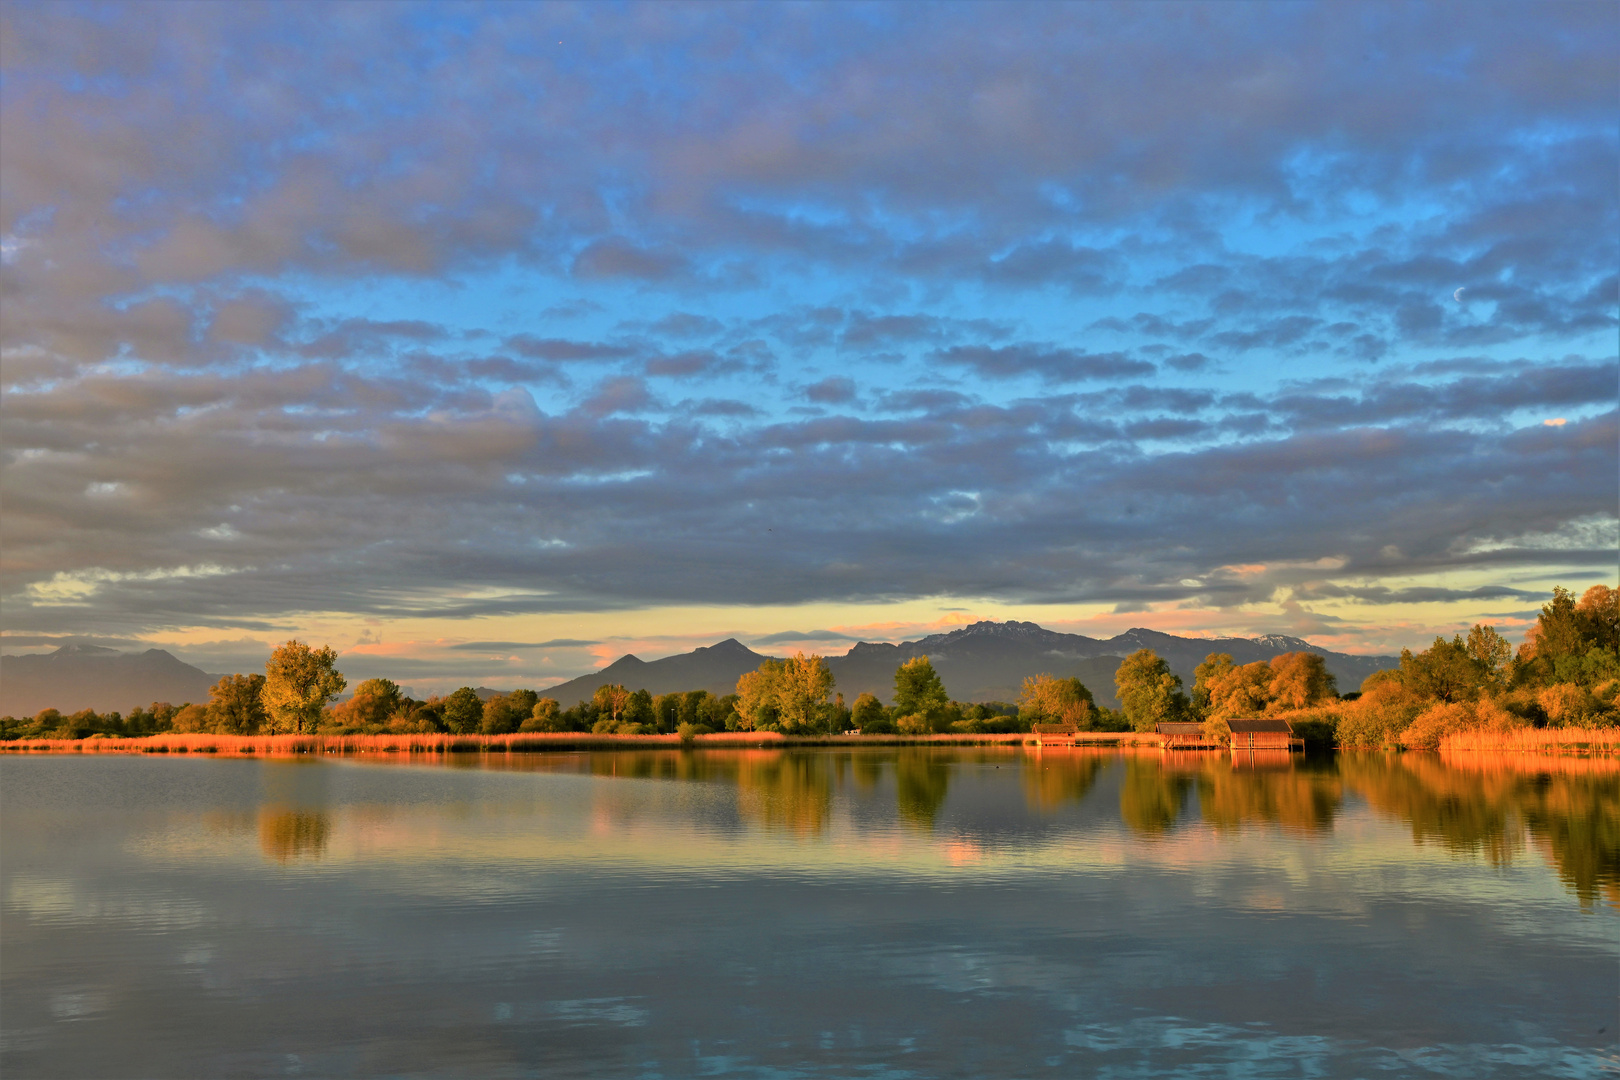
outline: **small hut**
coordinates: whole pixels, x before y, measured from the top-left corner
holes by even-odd
[[[1196,722],[1163,722],[1155,724],[1155,732],[1160,738],[1161,746],[1167,750],[1218,748],[1219,744],[1206,736],[1203,724]]]
[[[1078,741],[1079,727],[1073,723],[1037,723],[1032,725],[1031,731],[1036,737],[1037,744],[1042,746],[1051,745],[1075,745]]]
[[[1231,746],[1232,750],[1283,750],[1304,749],[1303,740],[1295,736],[1289,722],[1280,718],[1259,718],[1255,719],[1234,719],[1227,721],[1231,734]]]

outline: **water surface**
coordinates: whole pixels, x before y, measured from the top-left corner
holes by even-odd
[[[1575,759],[1350,755],[1232,762],[1222,755],[894,748],[268,760],[97,756],[0,757],[0,1072],[9,1077],[88,1076],[1366,1076],[1596,1076],[1614,1070],[1620,915],[1620,774],[1613,763]]]

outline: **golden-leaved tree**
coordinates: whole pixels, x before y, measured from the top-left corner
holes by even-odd
[[[326,704],[346,689],[346,678],[335,668],[336,654],[329,645],[316,650],[293,638],[273,651],[267,663],[262,699],[272,733],[314,733]]]
[[[1083,729],[1089,728],[1095,705],[1093,696],[1078,678],[1056,678],[1048,673],[1024,678],[1018,701],[1020,713],[1035,722],[1072,723]]]

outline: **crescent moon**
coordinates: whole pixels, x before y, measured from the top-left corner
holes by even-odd
[[[1465,287],[1460,287],[1454,291],[1454,301],[1458,302],[1462,302],[1462,295],[1465,290]]]

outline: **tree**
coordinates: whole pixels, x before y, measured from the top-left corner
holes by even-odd
[[[1183,691],[1181,679],[1170,670],[1167,662],[1150,649],[1142,649],[1132,654],[1122,662],[1115,675],[1116,688],[1128,721],[1136,731],[1152,731],[1157,723],[1182,719],[1189,704]]]
[[[479,728],[480,732],[493,735],[514,733],[532,715],[532,711],[539,698],[535,690],[519,689],[506,694],[494,696],[484,702]]]
[[[657,695],[653,700],[653,710],[656,720],[656,725],[660,731],[672,731],[678,729],[683,721],[682,712],[685,694],[678,692]]]
[[[1211,710],[1211,697],[1210,686],[1235,667],[1234,659],[1230,653],[1212,653],[1207,655],[1204,661],[1195,668],[1195,682],[1191,702],[1192,709],[1198,716],[1208,716]]]
[[[834,678],[824,659],[818,655],[807,656],[801,651],[783,662],[776,681],[776,701],[780,722],[790,730],[804,730],[821,726],[822,713],[834,684]]]
[[[1270,710],[1298,710],[1337,697],[1336,678],[1326,670],[1324,658],[1316,653],[1301,651],[1275,656],[1269,663],[1271,675],[1268,691]]]
[[[1437,636],[1429,650],[1415,654],[1409,649],[1402,649],[1400,667],[1401,678],[1408,688],[1420,697],[1448,703],[1476,698],[1487,678],[1486,670],[1471,654],[1459,635],[1449,642]]]
[[[622,722],[638,726],[655,726],[656,722],[651,694],[644,688],[630,694],[622,714]]]
[[[521,723],[520,730],[524,732],[559,732],[568,730],[563,720],[558,700],[547,697],[539,697],[534,706],[530,716]]]
[[[902,715],[928,716],[944,709],[949,701],[948,695],[928,656],[924,655],[905,662],[897,668],[894,679],[896,710]]]
[[[1225,667],[1209,681],[1206,690],[1209,700],[1206,719],[1223,721],[1228,719],[1254,717],[1266,711],[1272,700],[1271,693],[1274,673],[1270,665],[1263,661],[1244,665]]]
[[[775,729],[779,720],[778,685],[783,669],[782,661],[766,660],[755,671],[746,673],[739,678],[736,689],[737,700],[735,707],[739,725],[746,730]]]
[[[386,678],[367,679],[359,684],[350,700],[336,708],[340,721],[359,727],[370,727],[383,725],[404,706],[404,698],[397,684]]]
[[[1078,678],[1056,678],[1046,673],[1024,679],[1018,703],[1021,716],[1032,722],[1072,723],[1084,728],[1089,727],[1095,704],[1093,695]]]
[[[1503,680],[1506,668],[1512,656],[1512,646],[1497,633],[1494,627],[1476,624],[1471,629],[1465,646],[1468,654],[1482,670],[1488,683],[1498,686]]]
[[[326,704],[343,691],[348,683],[335,666],[336,654],[329,645],[316,650],[293,638],[273,651],[266,665],[266,675],[261,697],[273,731],[301,734],[314,732]]]
[[[483,703],[473,688],[464,686],[455,691],[444,700],[442,708],[442,722],[451,734],[470,734],[479,731],[483,718]]]
[[[605,684],[596,690],[592,702],[599,714],[606,714],[605,718],[615,725],[619,722],[629,701],[630,693],[622,684]]]
[[[266,676],[255,674],[246,675],[236,674],[222,677],[210,690],[210,702],[207,708],[209,727],[216,732],[243,735],[254,735],[268,721],[261,698]]]

